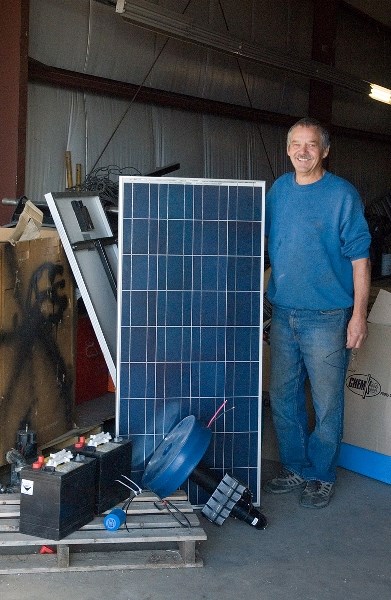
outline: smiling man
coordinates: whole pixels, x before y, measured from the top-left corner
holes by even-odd
[[[367,307],[370,285],[370,266],[369,255],[370,237],[361,199],[356,189],[347,181],[325,170],[323,163],[329,152],[330,144],[329,134],[317,120],[306,118],[297,122],[288,132],[286,149],[295,170],[277,179],[267,194],[265,231],[272,270],[267,295],[273,306],[270,340],[271,356],[270,399],[282,466],[282,472],[263,486],[266,491],[279,494],[301,489],[300,505],[310,508],[322,508],[327,506],[334,492],[338,457],[343,426],[344,382],[350,349],[360,347],[367,337]],[[309,379],[315,415],[315,429],[309,432],[304,383]]]
[[[296,183],[303,185],[313,183],[322,178],[325,172],[322,161],[326,158],[329,152],[329,138],[314,126],[296,125],[290,131],[288,135],[288,142],[287,151],[296,172]]]

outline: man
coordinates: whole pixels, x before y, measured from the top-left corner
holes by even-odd
[[[314,119],[306,118],[297,122],[288,132],[287,149],[294,171],[277,179],[267,194],[265,231],[272,270],[268,286],[267,295],[273,306],[270,340],[271,355],[270,399],[282,467],[281,473],[266,483],[263,489],[272,493],[285,493],[297,489],[302,489],[300,502],[303,507],[320,508],[327,506],[334,491],[336,468],[343,428],[344,384],[350,349],[359,348],[367,337],[367,308],[370,285],[370,266],[369,255],[370,237],[359,193],[349,182],[325,170],[322,162],[328,155],[330,144],[328,132]],[[314,430],[309,432],[304,385],[308,376],[316,420]]]

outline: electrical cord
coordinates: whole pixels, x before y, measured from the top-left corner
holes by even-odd
[[[188,518],[182,511],[169,500],[161,498],[155,494],[159,498],[160,504],[154,500],[154,506],[160,511],[166,509],[169,513],[182,527],[191,528],[192,526]],[[126,476],[122,474],[122,478],[127,480],[128,484],[120,479],[114,480],[130,490],[129,496],[122,505],[122,510],[125,514],[124,526],[127,532],[130,533],[127,522],[127,512],[135,497],[141,494],[143,490],[136,483]]]
[[[165,41],[162,47],[153,61],[152,64],[145,75],[141,83],[138,87],[125,111],[120,119],[111,135],[102,150],[95,162],[90,172],[91,173],[95,168],[105,151],[127,115],[129,111],[136,99],[139,93],[143,87],[147,79],[166,47],[170,38],[168,37]],[[188,0],[188,2],[182,12],[183,15],[189,6],[192,0]]]
[[[260,125],[256,123],[257,128],[260,138],[265,154],[273,179],[274,181],[276,177],[266,146]],[[240,74],[245,90],[248,101],[250,108],[254,108],[244,76],[242,68],[240,62],[238,58],[236,58],[237,65],[239,70]],[[225,25],[227,31],[229,34],[229,27],[221,1],[222,0],[218,0],[218,2],[222,15]]]
[[[187,528],[191,528],[192,526],[189,520],[185,514],[176,506],[170,501],[166,499],[163,499],[158,496],[159,500],[162,505],[161,507],[155,500],[154,504],[157,509],[162,510],[166,509],[175,520],[183,527]]]
[[[109,165],[105,167],[99,167],[90,172],[86,177],[84,182],[80,185],[69,189],[76,192],[83,191],[91,191],[97,193],[103,205],[111,205],[118,206],[119,185],[118,178],[122,175],[130,175],[135,173],[141,176],[141,172],[135,167],[130,166],[122,168],[116,165]]]
[[[124,525],[128,533],[130,533],[127,523],[127,512],[130,505],[136,496],[140,495],[143,491],[141,487],[136,483],[125,475],[121,475],[121,477],[129,482],[129,484],[119,479],[114,480],[119,483],[125,487],[130,490],[129,496],[125,501],[122,507],[122,511],[126,514],[125,515]]]

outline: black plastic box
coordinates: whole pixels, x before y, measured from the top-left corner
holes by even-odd
[[[21,472],[20,519],[19,531],[22,533],[55,540],[59,540],[91,521],[94,517],[95,482],[96,460],[84,456],[82,461],[71,460],[54,468],[50,467],[35,469],[31,466],[24,467]]]
[[[118,441],[108,441],[96,447],[86,446],[79,448],[72,446],[68,448],[76,457],[77,454],[96,459],[95,490],[95,513],[98,515],[110,509],[120,502],[126,500],[130,493],[129,489],[116,481],[123,475],[130,478],[131,474],[132,444],[130,440],[122,440]],[[121,479],[126,483],[128,481]]]

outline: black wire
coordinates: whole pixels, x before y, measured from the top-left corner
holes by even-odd
[[[273,178],[275,181],[276,176],[270,160],[268,152],[265,143],[260,124],[256,123],[257,128],[261,141],[266,157]],[[250,108],[254,108],[244,76],[242,68],[239,60],[236,56],[236,60],[243,83],[247,97]],[[221,1],[222,0],[218,0],[218,4],[219,4],[227,32],[229,33],[229,27]]]
[[[127,524],[127,512],[131,503],[136,496],[137,494],[133,492],[131,492],[131,493],[127,499],[124,503],[122,507],[122,509],[125,513],[125,519],[124,524],[127,532],[130,533],[130,531]]]
[[[164,500],[158,496],[157,496],[162,504],[166,508],[169,513],[182,527],[191,528],[192,526],[189,520],[185,514],[176,506],[172,502],[168,500]],[[184,522],[178,517],[176,513],[179,513],[185,522]],[[156,502],[153,504],[160,510],[161,510]]]
[[[183,527],[188,528],[192,527],[191,523],[185,514],[176,506],[172,502],[168,500],[164,500],[155,494],[159,499],[161,503],[167,510],[172,517]],[[125,513],[125,518],[124,525],[127,532],[130,533],[127,522],[127,512],[130,505],[136,496],[136,493],[132,492],[123,504],[122,509]],[[154,502],[155,507],[161,510],[156,502]],[[176,513],[181,514],[181,518],[178,517]],[[183,518],[183,520],[180,519]]]
[[[94,164],[90,171],[90,173],[94,170],[97,164],[119,128],[129,111],[137,97],[143,86],[146,80],[152,71],[155,65],[162,54],[170,38],[168,36],[163,45],[143,79],[142,82],[137,89],[124,113],[104,147]],[[182,12],[183,15],[193,0],[189,0],[186,6]]]
[[[120,175],[128,175],[135,171],[139,176],[142,173],[135,167],[125,167],[121,168],[116,165],[110,165],[106,167],[99,167],[90,172],[86,177],[83,183],[68,189],[75,191],[92,191],[98,194],[104,206],[107,204],[113,204],[118,206],[119,184],[118,180]],[[116,179],[116,182],[111,178],[113,175]]]

